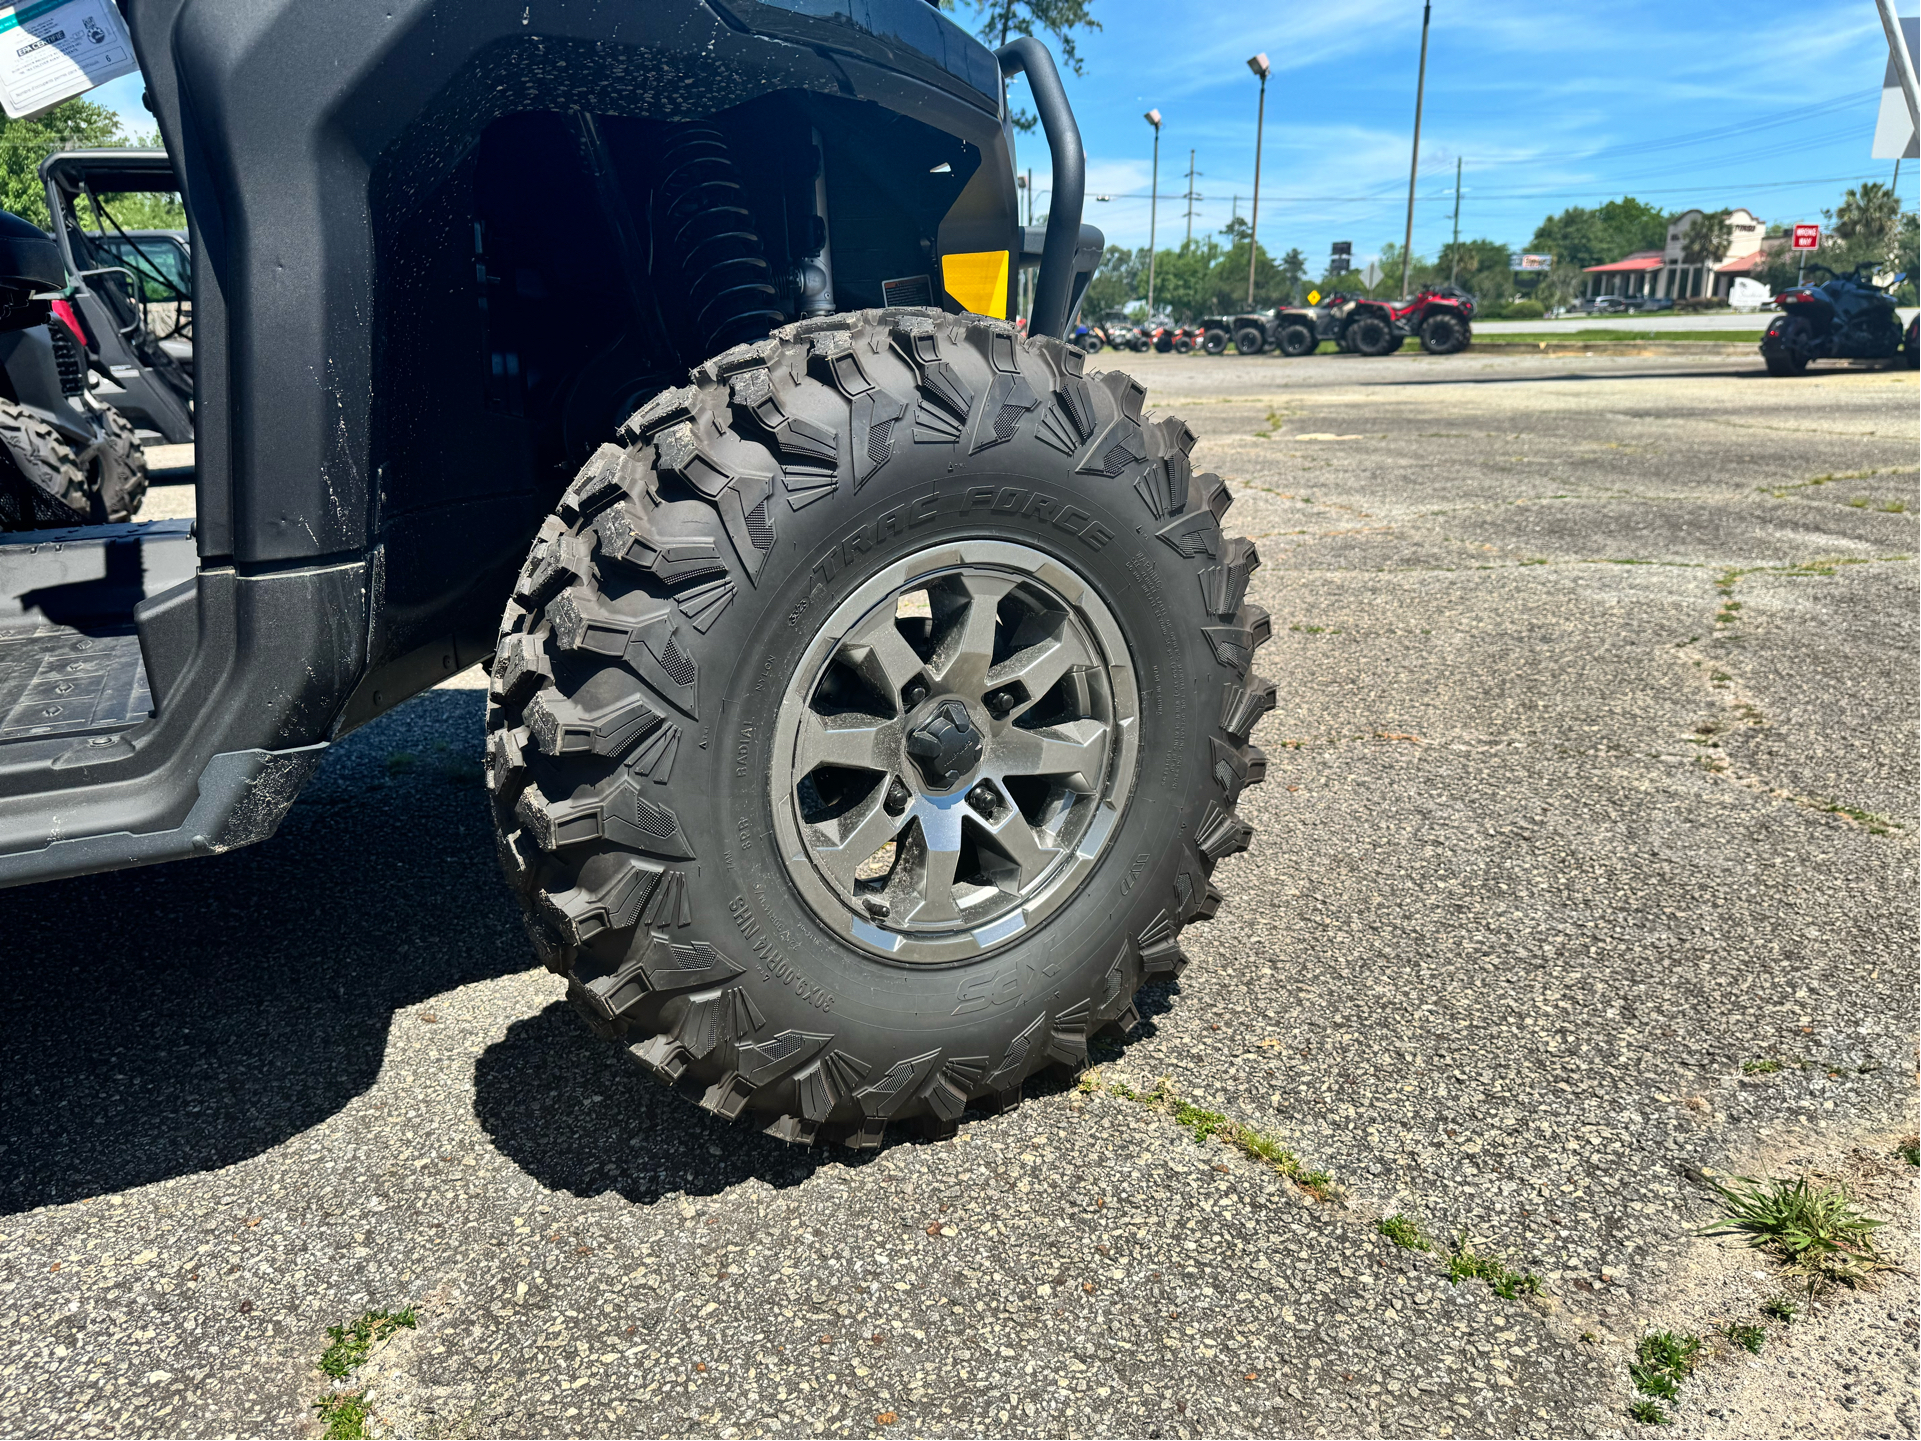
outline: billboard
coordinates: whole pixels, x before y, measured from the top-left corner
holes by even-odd
[[[1547,271],[1552,268],[1554,257],[1550,254],[1540,254],[1515,252],[1510,254],[1510,269],[1516,271]]]

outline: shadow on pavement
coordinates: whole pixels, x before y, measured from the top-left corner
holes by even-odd
[[[826,1164],[861,1165],[881,1154],[826,1142],[810,1147],[792,1146],[763,1134],[750,1112],[731,1123],[697,1106],[698,1091],[673,1091],[636,1068],[617,1045],[594,1037],[564,1001],[556,1001],[537,1015],[509,1026],[506,1038],[485,1050],[475,1067],[475,1116],[496,1148],[542,1187],[585,1197],[613,1191],[632,1203],[651,1204],[675,1192],[707,1197],[754,1178],[778,1189],[801,1183]],[[1145,989],[1135,998],[1144,1020],[1135,1038],[1154,1034],[1155,1018],[1169,1010],[1177,985],[1165,982]],[[1023,1094],[1029,1100],[1060,1093],[1075,1082],[1047,1070],[1027,1082]],[[914,1122],[890,1128],[881,1148],[926,1143]],[[1096,1061],[1119,1059],[1124,1050],[1103,1040],[1092,1057]],[[965,1122],[981,1121],[985,1113],[969,1110]]]
[[[480,691],[433,691],[353,735],[334,750],[271,841],[223,856],[28,887],[8,893],[0,972],[9,1018],[0,1047],[10,1098],[0,1113],[0,1214],[71,1201],[235,1163],[258,1154],[324,1119],[372,1084],[383,1059],[392,1012],[450,988],[524,969],[531,959],[511,898],[498,879],[478,763],[484,698]]]

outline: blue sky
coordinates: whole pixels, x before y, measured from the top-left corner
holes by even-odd
[[[1435,0],[1430,37],[1414,247],[1429,256],[1450,237],[1456,156],[1464,162],[1461,233],[1523,246],[1544,214],[1631,193],[1666,210],[1744,204],[1769,221],[1817,220],[1851,182],[1890,179],[1893,164],[1868,157],[1888,51],[1873,0],[1808,5],[1769,0],[1629,0],[1604,7],[1540,0],[1525,6]],[[1420,0],[1363,0],[1283,7],[1251,0],[1093,0],[1104,29],[1081,42],[1085,73],[1065,78],[1090,157],[1088,218],[1120,246],[1146,243],[1152,131],[1140,115],[1152,105],[1163,112],[1158,243],[1178,246],[1185,231],[1188,149],[1197,150],[1195,231],[1217,230],[1252,191],[1257,83],[1244,60],[1264,50],[1275,67],[1268,86],[1260,235],[1273,254],[1299,245],[1317,274],[1334,240],[1352,240],[1357,264],[1403,233],[1421,17]],[[1046,148],[1037,130],[1021,146],[1043,208],[1047,199]],[[1899,189],[1910,207],[1917,193],[1916,161],[1903,165]]]
[[[1769,221],[1816,220],[1850,182],[1890,178],[1892,164],[1868,158],[1887,52],[1873,0],[1818,4],[1762,0],[1623,0],[1606,8],[1546,0],[1523,6],[1437,0],[1433,11],[1415,229],[1415,252],[1431,254],[1450,236],[1455,158],[1463,159],[1462,234],[1523,246],[1544,214],[1629,193],[1667,210],[1744,204]],[[1090,157],[1088,217],[1118,246],[1147,243],[1152,133],[1141,112],[1163,111],[1158,243],[1177,245],[1185,232],[1188,149],[1197,151],[1195,232],[1218,230],[1252,192],[1257,83],[1244,60],[1261,50],[1272,60],[1263,161],[1261,240],[1275,254],[1299,245],[1317,274],[1334,240],[1351,240],[1358,265],[1403,230],[1421,11],[1419,0],[1360,0],[1282,7],[1256,0],[1093,0],[1103,30],[1081,39],[1084,74],[1065,78]],[[93,98],[122,112],[130,129],[150,130],[137,75],[104,86]],[[1038,130],[1021,144],[1043,210],[1048,194],[1047,152]],[[1921,178],[1909,161],[1899,184],[1911,207]],[[956,19],[967,20],[973,0],[958,0]]]

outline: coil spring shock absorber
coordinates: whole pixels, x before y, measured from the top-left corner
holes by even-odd
[[[751,213],[743,201],[741,180],[722,135],[713,127],[697,123],[679,126],[660,157],[657,199],[657,233],[678,261],[690,326],[702,349],[688,359],[694,364],[733,345],[761,339],[787,318],[777,305],[777,293]]]

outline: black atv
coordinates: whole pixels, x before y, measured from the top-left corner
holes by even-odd
[[[40,261],[37,275],[19,277],[40,289],[15,292],[15,301],[0,319],[0,532],[126,521],[140,508],[148,482],[143,448],[130,421],[89,393],[100,382],[87,371],[81,324],[68,295],[64,267],[50,237],[19,217],[0,211],[0,242],[13,254],[16,268]]]
[[[1052,61],[1032,38],[990,52],[923,0],[803,8],[741,0],[565,6],[417,1],[363,26],[304,0],[156,0],[127,7],[150,101],[185,196],[193,271],[197,519],[65,531],[61,548],[0,536],[9,646],[63,647],[139,684],[0,737],[0,877],[10,884],[225,851],[269,837],[334,740],[477,661],[488,667],[485,768],[502,867],[535,948],[585,1022],[652,1075],[784,1139],[876,1146],[893,1125],[948,1134],[968,1106],[1013,1106],[1038,1070],[1083,1066],[1093,1037],[1132,1029],[1136,989],[1182,970],[1181,929],[1216,912],[1216,866],[1250,840],[1235,803],[1266,765],[1250,734],[1276,694],[1250,667],[1270,622],[1246,597],[1255,548],[1222,532],[1227,490],[1191,465],[1192,430],[1146,411],[1143,387],[1062,342],[1101,246],[1082,225],[1083,149]],[[1051,153],[1053,193],[1027,336],[1010,321],[1023,246],[1005,75],[1024,69]],[[15,306],[51,282],[0,254]]]
[[[1772,321],[1759,346],[1770,376],[1801,375],[1814,359],[1891,359],[1900,354],[1911,368],[1916,363],[1912,324],[1905,343],[1892,290],[1905,276],[1897,275],[1885,291],[1868,278],[1874,267],[1865,264],[1844,275],[1822,265],[1812,264],[1806,268],[1829,276],[1825,284],[1800,284],[1783,291],[1771,302],[1784,312]]]

